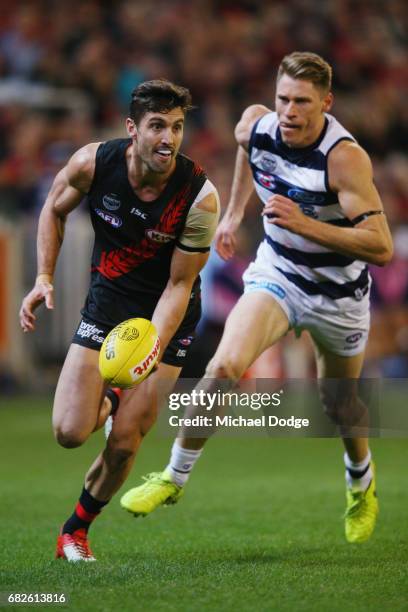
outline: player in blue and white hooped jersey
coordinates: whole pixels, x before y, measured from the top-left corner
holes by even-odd
[[[364,541],[371,535],[378,510],[373,470],[367,437],[349,437],[343,415],[365,414],[353,385],[349,385],[343,397],[331,400],[326,379],[334,378],[350,380],[360,377],[369,327],[369,298],[370,280],[366,263],[385,265],[392,257],[392,241],[379,195],[374,185],[370,160],[366,153],[332,115],[331,68],[318,54],[296,52],[284,58],[278,70],[274,113],[263,105],[253,105],[246,109],[235,130],[238,149],[230,203],[216,234],[216,248],[224,259],[232,258],[235,248],[235,233],[241,223],[247,203],[255,189],[263,205],[262,213],[265,233],[256,257],[244,274],[245,292],[228,317],[221,342],[207,369],[206,378],[237,380],[264,350],[273,345],[291,329],[309,331],[315,346],[317,369],[323,403],[330,416],[337,422],[344,437],[347,490],[346,536],[349,542]],[[192,466],[204,443],[202,439],[185,438],[181,435],[175,443],[165,477],[179,487],[187,480],[185,465]]]
[[[293,233],[288,226],[283,225],[274,209],[278,203],[295,206],[306,216],[337,228],[353,228],[353,223],[346,215],[339,200],[339,195],[331,187],[329,180],[329,153],[341,143],[355,143],[354,139],[333,116],[325,113],[323,127],[317,141],[306,147],[290,147],[284,142],[278,112],[265,112],[253,124],[247,148],[255,189],[264,207],[263,211],[265,236],[258,249],[256,260],[244,274],[245,292],[262,291],[273,296],[284,310],[291,327],[299,330],[308,329],[314,338],[335,354],[347,357],[361,353],[367,341],[369,326],[369,294],[370,280],[366,263],[345,252],[338,252],[298,233]],[[292,203],[276,198],[272,200],[271,195],[281,195]],[[278,96],[278,107],[282,103]]]

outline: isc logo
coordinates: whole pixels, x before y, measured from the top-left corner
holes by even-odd
[[[143,220],[147,220],[148,215],[137,208],[133,207],[132,208],[130,212],[135,215],[143,219]]]

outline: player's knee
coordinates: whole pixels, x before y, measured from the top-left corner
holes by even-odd
[[[341,420],[339,408],[340,407],[335,404],[330,402],[323,402],[322,400],[323,409],[325,414],[331,421],[337,425],[339,425]]]
[[[340,387],[332,382],[332,383],[323,384],[319,385],[320,398],[325,413],[331,421],[338,425],[349,425],[356,421],[356,410],[360,413],[358,409],[359,403],[356,391],[350,384],[349,388],[347,385]]]
[[[86,440],[88,436],[85,435],[81,432],[72,428],[61,426],[55,426],[54,429],[54,434],[58,444],[65,448],[75,448],[81,446]]]
[[[205,376],[208,378],[228,379],[235,382],[240,379],[243,373],[243,369],[238,359],[235,359],[234,356],[222,358],[215,356],[209,363],[206,369]]]
[[[329,419],[335,423],[337,423],[338,419],[338,408],[339,408],[335,395],[328,385],[320,385],[319,388],[320,399],[324,412]]]
[[[135,445],[131,442],[122,441],[120,444],[112,446],[108,449],[107,456],[106,455],[107,463],[111,471],[119,471],[126,466],[128,462],[132,460],[136,452]]]

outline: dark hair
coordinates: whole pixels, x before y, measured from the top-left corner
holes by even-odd
[[[278,70],[277,80],[279,80],[284,73],[293,78],[309,81],[326,93],[330,91],[331,87],[332,73],[332,68],[322,57],[314,53],[308,52],[293,52],[283,58]]]
[[[188,89],[174,84],[168,80],[162,79],[157,79],[144,82],[139,85],[133,90],[130,105],[130,116],[137,125],[146,112],[155,112],[166,113],[176,108],[180,107],[184,113],[192,108],[191,101],[191,95]]]

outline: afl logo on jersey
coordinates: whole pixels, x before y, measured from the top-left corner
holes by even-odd
[[[151,240],[157,243],[158,243],[162,244],[167,243],[174,239],[175,239],[175,235],[173,235],[162,232],[157,231],[153,229],[149,229],[145,231],[146,236]]]
[[[273,190],[272,189],[276,187],[275,186],[275,181],[273,176],[262,172],[257,170],[256,174],[256,178],[257,182],[267,189]]]
[[[115,211],[119,209],[121,205],[121,202],[116,194],[112,193],[108,195],[104,195],[102,199],[102,202],[105,208],[110,211]]]
[[[274,172],[277,166],[277,161],[275,158],[265,154],[265,155],[262,156],[261,161],[261,165],[263,169],[264,170],[270,173]]]
[[[188,337],[181,339],[178,340],[179,344],[180,344],[183,346],[190,346],[194,338],[193,336],[188,336]]]
[[[117,216],[110,213],[108,213],[100,209],[95,209],[96,214],[102,218],[105,221],[111,225],[116,228],[119,228],[122,224],[122,219],[121,219]]]

